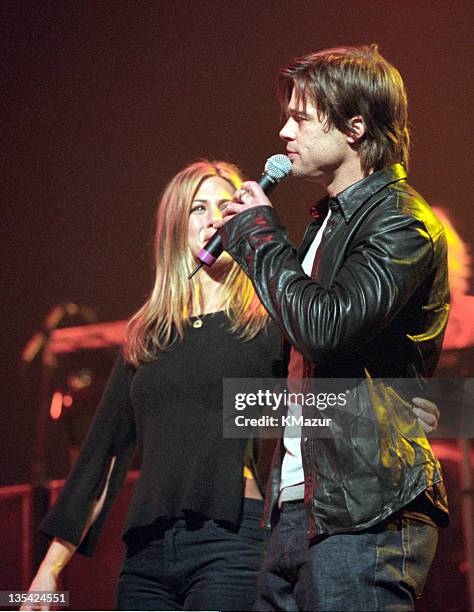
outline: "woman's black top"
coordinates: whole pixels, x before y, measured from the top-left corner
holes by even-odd
[[[229,331],[229,322],[223,311],[202,317],[203,327],[187,326],[184,341],[176,343],[153,362],[142,364],[136,369],[118,357],[89,433],[82,447],[80,455],[57,502],[41,523],[40,530],[49,537],[58,537],[78,545],[92,506],[103,488],[104,480],[114,457],[104,508],[80,545],[79,552],[90,555],[94,551],[103,522],[125,476],[137,445],[141,456],[141,470],[126,520],[124,538],[129,544],[135,535],[161,522],[194,514],[235,525],[239,525],[244,482],[243,477],[244,456],[247,445],[247,439],[222,438],[222,382],[224,378],[270,378],[279,349],[279,333],[273,324],[252,340],[244,342]]]

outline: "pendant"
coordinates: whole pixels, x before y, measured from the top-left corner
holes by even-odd
[[[202,327],[203,326],[203,322],[202,319],[197,318],[192,324],[193,328],[198,329]]]

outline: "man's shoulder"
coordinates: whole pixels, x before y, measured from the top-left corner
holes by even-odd
[[[387,185],[367,202],[362,208],[361,213],[369,213],[367,219],[368,223],[376,223],[377,218],[384,225],[383,219],[390,218],[393,224],[398,220],[402,225],[414,224],[425,230],[432,241],[436,241],[439,237],[444,235],[443,225],[433,211],[430,206],[420,193],[413,188],[405,179]]]
[[[411,217],[421,224],[425,228],[432,240],[437,240],[439,236],[444,235],[443,225],[422,195],[417,191],[406,181],[401,181],[388,186],[389,195],[388,202],[393,208],[394,212],[404,216]]]

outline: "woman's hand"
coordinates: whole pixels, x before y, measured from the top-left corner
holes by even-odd
[[[53,593],[57,591],[57,574],[51,569],[42,569],[40,568],[34,578],[29,588],[28,592],[48,592]],[[20,609],[22,611],[30,611],[37,610],[46,611],[51,609],[52,603],[38,602],[36,603],[32,602],[25,602]]]
[[[76,551],[77,546],[65,540],[56,537],[52,541],[44,558],[29,588],[29,592],[49,592],[53,593],[57,591],[57,581],[60,571],[65,567]],[[113,456],[111,460],[103,491],[92,507],[87,520],[82,534],[81,541],[97,518],[102,510],[108,490],[110,477],[116,461],[116,456]],[[35,603],[25,602],[20,609],[21,611],[44,610],[50,610],[52,604],[41,602]]]
[[[57,591],[57,586],[58,576],[60,572],[66,565],[76,550],[76,546],[71,543],[59,538],[54,538],[50,545],[46,554],[29,588],[28,592],[48,592],[52,594]],[[44,610],[51,610],[53,603],[43,602],[30,602],[26,601],[20,608],[21,611]]]
[[[437,429],[440,415],[440,412],[436,404],[424,398],[414,397],[412,400],[413,406],[412,410],[426,434],[430,433]]]

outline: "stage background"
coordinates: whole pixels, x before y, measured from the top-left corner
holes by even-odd
[[[2,383],[0,419],[0,485],[28,481],[36,405],[21,400],[17,362],[21,350],[53,305],[67,300],[95,308],[101,321],[127,318],[144,300],[151,283],[151,241],[156,200],[166,181],[184,164],[200,155],[233,160],[251,177],[258,176],[268,155],[285,150],[278,137],[280,112],[275,93],[276,71],[293,57],[316,49],[343,44],[379,43],[381,52],[400,68],[408,88],[413,139],[410,181],[430,202],[447,207],[464,240],[471,241],[474,219],[471,189],[472,78],[472,3],[464,0],[375,2],[365,0],[319,1],[170,1],[149,2],[113,1],[22,1],[2,2],[0,25],[3,107],[1,203],[3,212],[1,317],[3,334],[0,368]],[[290,179],[275,192],[273,201],[296,242],[308,219],[307,209],[321,194],[319,187]]]
[[[280,111],[275,93],[277,70],[294,57],[324,47],[378,42],[381,52],[400,69],[408,89],[413,143],[409,181],[433,204],[445,206],[462,238],[472,244],[474,217],[471,188],[472,110],[472,2],[466,0],[375,2],[366,0],[316,1],[149,1],[3,1],[0,16],[1,87],[3,104],[1,204],[3,213],[1,322],[3,331],[0,367],[2,389],[0,397],[0,486],[29,482],[37,407],[34,369],[21,372],[18,366],[21,351],[55,303],[72,302],[95,309],[99,322],[125,319],[145,300],[152,279],[151,248],[156,200],[167,180],[186,163],[200,156],[235,161],[249,177],[258,177],[268,156],[286,149],[278,138]],[[295,243],[301,237],[311,205],[323,194],[320,187],[290,179],[277,190],[272,198]],[[454,598],[444,603],[445,609],[461,609]],[[452,494],[456,510],[459,504],[456,487]],[[456,552],[463,561],[458,532]],[[65,453],[60,471],[67,470]]]

